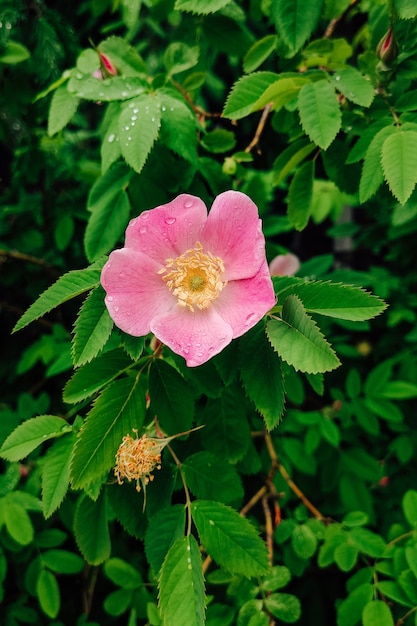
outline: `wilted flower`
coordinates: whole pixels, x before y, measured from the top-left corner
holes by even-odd
[[[161,453],[163,449],[169,442],[173,438],[161,438],[161,439],[149,437],[144,433],[141,437],[137,437],[137,429],[133,429],[136,434],[135,438],[128,434],[124,436],[116,454],[116,462],[114,473],[119,484],[122,484],[125,479],[129,481],[136,480],[136,488],[139,492],[143,486],[144,490],[149,483],[154,479],[152,472],[156,469],[161,469]]]
[[[278,255],[270,262],[269,267],[270,272],[271,276],[279,276],[292,275],[296,273],[300,267],[300,262],[299,258],[295,255],[291,253],[289,253],[282,255]]]
[[[101,282],[107,293],[105,300],[110,316],[121,330],[134,336],[142,336],[152,332],[160,341],[185,358],[188,366],[198,366],[217,354],[235,338],[240,336],[254,326],[276,302],[265,254],[265,243],[257,208],[251,199],[241,192],[227,191],[216,197],[208,217],[206,207],[202,200],[192,195],[182,194],[169,203],[143,213],[131,221],[126,231],[125,247],[112,252],[102,271]]]

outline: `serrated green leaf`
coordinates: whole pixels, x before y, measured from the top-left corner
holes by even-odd
[[[403,205],[409,198],[414,189],[417,182],[417,170],[414,165],[417,159],[417,132],[412,130],[404,131],[400,130],[385,139],[382,148],[382,165],[385,179],[392,193],[398,200]]]
[[[31,520],[25,508],[18,500],[15,496],[15,493],[10,493],[1,499],[1,508],[3,521],[10,537],[20,545],[28,545],[33,542],[34,536],[34,528]]]
[[[295,229],[300,231],[304,229],[308,223],[310,216],[313,193],[313,189],[315,170],[315,160],[309,160],[298,168],[290,184],[288,196],[288,219]]]
[[[299,163],[316,149],[316,147],[314,143],[308,141],[308,139],[304,137],[295,141],[286,148],[275,160],[273,166],[273,184],[278,185],[296,168]]]
[[[17,461],[21,460],[30,454],[33,450],[46,441],[52,438],[60,437],[71,428],[65,419],[51,415],[41,415],[27,420],[19,425],[7,438],[0,449],[0,456],[9,461]]]
[[[396,13],[400,19],[414,19],[417,15],[417,8],[413,0],[394,0],[394,5]]]
[[[242,484],[239,476],[234,467],[230,464],[226,464],[211,453],[202,451],[189,456],[183,463],[183,468],[189,488],[194,495],[200,499],[215,499],[226,504],[238,503],[244,496]]]
[[[391,611],[386,603],[380,600],[373,600],[367,604],[364,608],[362,616],[362,622],[363,626],[394,626],[394,622]]]
[[[297,75],[286,75],[281,77],[267,88],[254,104],[252,110],[254,111],[264,107],[268,104],[272,104],[273,110],[278,111],[297,96],[302,86],[309,82],[307,78]]]
[[[81,307],[74,325],[74,330],[72,342],[72,357],[74,366],[78,367],[90,361],[96,357],[107,341],[113,327],[113,322],[104,303],[104,291],[101,286],[92,290],[85,300]]]
[[[79,98],[68,91],[67,85],[62,85],[57,88],[52,97],[48,117],[48,135],[51,136],[63,129],[69,122],[75,113],[80,102]]]
[[[101,494],[96,502],[85,495],[81,496],[76,506],[73,526],[75,538],[78,546],[86,561],[92,565],[99,565],[110,557],[111,547],[110,535],[108,526],[107,505],[105,494]]]
[[[149,389],[151,400],[151,409],[157,416],[163,431],[167,434],[172,435],[178,432],[182,432],[191,428],[194,415],[194,399],[188,386],[177,370],[164,361],[157,359],[152,364],[149,380]]]
[[[291,572],[286,566],[278,566],[273,566],[270,573],[263,579],[262,584],[262,589],[268,592],[271,591],[275,591],[284,587],[289,583],[292,577]]]
[[[177,42],[170,43],[163,55],[163,62],[169,77],[173,75],[189,69],[193,67],[198,63],[199,53],[199,47],[191,47],[183,42]]]
[[[59,587],[55,575],[47,569],[41,569],[36,584],[36,594],[38,598],[40,606],[45,614],[52,619],[58,616],[61,604],[61,600]]]
[[[122,155],[126,161],[136,172],[140,173],[153,146],[159,134],[161,119],[161,108],[159,100],[153,96],[148,94],[143,95],[129,103],[122,112],[119,119],[119,129],[120,147]]]
[[[100,211],[94,211],[90,217],[85,231],[84,242],[84,246],[87,259],[91,262],[96,260],[113,249],[119,239],[125,230],[129,220],[130,210],[130,201],[127,192],[122,189],[117,195],[112,202]]]
[[[409,523],[412,527],[417,526],[417,491],[410,489],[404,494],[402,502],[402,506],[405,517]]]
[[[373,138],[367,149],[363,165],[359,189],[359,198],[361,203],[363,203],[373,196],[383,182],[383,172],[381,162],[381,157],[382,147],[386,139],[395,132],[394,126],[385,126]]]
[[[163,562],[171,546],[180,538],[184,536],[185,522],[185,506],[178,504],[176,505],[162,508],[156,514],[151,517],[145,536],[145,550],[147,559],[155,573],[159,572]]]
[[[386,305],[381,299],[358,287],[339,283],[316,281],[309,282],[297,277],[280,277],[274,279],[275,291],[280,301],[291,294],[298,296],[302,301],[306,311],[340,319],[355,321],[362,321],[373,318],[385,310]]]
[[[248,520],[242,517],[233,509],[223,504],[212,501],[198,500],[193,502],[191,506],[192,514],[202,544],[213,559],[223,568],[235,574],[240,574],[247,577],[252,577],[267,574],[269,569],[267,550],[265,544],[260,538],[256,530]]]
[[[75,403],[80,402],[96,393],[108,383],[115,379],[132,365],[132,362],[128,355],[121,349],[116,349],[104,353],[100,355],[91,363],[87,363],[78,369],[64,387],[63,396],[64,401],[68,403]]]
[[[262,416],[268,429],[272,430],[281,420],[284,408],[285,398],[284,384],[280,359],[271,347],[266,337],[264,324],[258,324],[241,338],[239,345],[240,355],[240,370],[242,379],[247,395],[251,399]],[[264,371],[262,377],[257,375],[260,371]]]
[[[105,261],[101,263],[98,262],[88,268],[80,270],[73,270],[61,276],[58,280],[39,296],[39,297],[29,308],[18,321],[14,327],[13,332],[20,330],[29,324],[63,303],[99,285],[101,268]]]
[[[267,324],[267,334],[274,349],[284,361],[291,365],[298,371],[304,371],[310,373],[314,373],[330,371],[339,366],[340,362],[333,350],[325,339],[315,323],[306,313],[302,303],[297,296],[292,295],[287,297],[283,305],[282,314],[282,319],[270,320]]]
[[[75,442],[75,432],[57,440],[48,451],[45,457],[42,472],[42,504],[44,517],[48,518],[59,508],[68,490],[70,477],[70,465],[73,449]]]
[[[174,8],[177,10],[191,12],[193,13],[206,15],[218,11],[223,8],[230,3],[231,0],[205,0],[203,4],[200,0],[176,0]]]
[[[145,395],[138,378],[123,378],[114,381],[103,391],[88,414],[79,434],[75,448],[71,468],[72,484],[74,488],[82,488],[103,477],[115,463],[115,455],[123,437],[128,434],[133,434],[133,429],[140,429],[143,423],[145,415]]]
[[[323,149],[326,150],[335,138],[341,127],[341,112],[334,88],[327,80],[320,80],[314,83],[309,83],[303,86],[298,95],[298,104],[300,119],[303,129],[310,138],[314,142]]]
[[[77,69],[72,72],[72,75],[68,82],[68,91],[74,95],[87,100],[110,102],[120,100],[127,100],[140,95],[147,91],[148,86],[145,80],[136,76],[116,76],[111,78],[101,79],[95,77],[90,73],[84,73]],[[98,56],[97,54],[97,66],[99,65]]]
[[[363,107],[369,107],[374,99],[375,91],[372,83],[368,80],[354,67],[346,67],[335,71],[332,78],[332,82],[336,89],[344,95],[349,100]]]
[[[248,74],[255,71],[272,53],[276,49],[278,42],[276,35],[267,35],[256,42],[250,47],[243,60],[243,66],[244,72]]]
[[[159,580],[159,606],[165,626],[177,626],[180,622],[188,626],[203,626],[205,622],[205,611],[206,601],[201,556],[196,540],[190,535],[176,540],[170,549],[163,563]]]
[[[273,593],[265,598],[265,606],[270,613],[281,621],[287,623],[293,623],[299,620],[301,613],[301,604],[298,598],[292,594],[280,593]]]
[[[101,42],[98,47],[99,51],[106,54],[111,60],[111,61],[124,76],[132,76],[137,77],[137,73],[142,73],[147,74],[147,68],[145,63],[139,54],[136,48],[130,45],[124,38],[116,36],[111,36]],[[135,20],[137,22],[138,15],[139,11],[136,11]]]
[[[111,581],[117,585],[126,589],[134,589],[139,587],[143,582],[142,576],[137,569],[121,558],[114,557],[105,562],[104,569],[105,573]]]
[[[257,72],[247,76],[242,77],[233,85],[232,89],[227,98],[225,106],[222,115],[227,118],[232,119],[240,119],[248,115],[252,112],[254,104],[262,95],[268,87],[268,86],[277,81],[279,75],[272,72]]]
[[[311,35],[316,27],[320,15],[322,4],[322,0],[311,0],[307,3],[302,0],[272,0],[271,13],[279,36],[288,48],[288,52],[287,56],[291,57],[297,52]]]
[[[161,106],[161,117],[160,140],[163,143],[172,151],[191,163],[196,163],[197,159],[197,132],[196,119],[188,106],[183,102],[171,96],[168,92],[162,89],[157,93]]]

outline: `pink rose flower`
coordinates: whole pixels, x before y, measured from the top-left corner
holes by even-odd
[[[288,253],[284,255],[278,255],[270,262],[269,267],[270,272],[271,276],[278,276],[293,275],[298,271],[300,267],[300,263],[299,258],[295,255],[291,253]]]
[[[169,203],[144,212],[130,222],[126,230],[125,247],[112,252],[102,271],[101,282],[106,292],[105,303],[114,322],[123,331],[134,336],[143,336],[151,332],[162,342],[184,358],[189,367],[201,365],[218,353],[234,339],[242,335],[255,325],[275,304],[275,296],[265,255],[265,243],[257,208],[251,199],[241,192],[227,191],[216,197],[208,216],[206,206],[200,198],[184,193]]]

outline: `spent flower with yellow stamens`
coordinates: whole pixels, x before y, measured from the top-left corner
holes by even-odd
[[[124,436],[116,454],[116,462],[114,473],[119,484],[123,484],[124,480],[132,481],[136,481],[136,488],[139,492],[143,486],[144,489],[154,478],[152,472],[156,469],[161,469],[161,453],[163,449],[172,438],[155,439],[144,434],[140,437],[137,436],[138,430],[132,429],[136,436],[134,439],[130,434]]]

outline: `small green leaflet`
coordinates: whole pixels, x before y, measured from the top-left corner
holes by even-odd
[[[170,44],[165,51],[163,57],[163,62],[169,78],[176,74],[187,70],[197,65],[199,58],[199,49],[197,46],[191,47],[184,43],[176,41]]]
[[[300,119],[303,129],[310,138],[314,142],[323,149],[326,150],[335,138],[341,127],[341,113],[334,87],[326,80],[320,80],[316,82],[307,84],[302,87],[298,95],[298,103]]]
[[[252,110],[261,109],[271,102],[273,110],[277,111],[279,110],[296,97],[303,85],[309,82],[307,78],[295,74],[293,75],[285,75],[283,76],[268,87],[258,100],[254,104]]]
[[[282,319],[272,319],[267,324],[267,335],[274,349],[284,361],[293,366],[296,370],[314,374],[321,372],[331,371],[339,366],[340,362],[330,345],[325,339],[314,321],[308,316],[300,299],[294,295],[290,295],[285,300],[282,310]]]
[[[90,361],[96,356],[106,343],[113,327],[113,322],[104,304],[104,291],[100,286],[92,290],[85,300],[80,310],[74,325],[74,334],[72,342],[72,357],[74,366],[78,367]]]
[[[414,19],[417,15],[417,7],[414,0],[394,0],[394,4],[395,10],[398,15],[399,19]]]
[[[306,3],[305,0],[272,0],[271,9],[271,15],[276,27],[279,36],[286,45],[288,49],[286,56],[291,57],[297,52],[311,35],[316,27],[320,15],[322,4],[322,0],[310,0]]]
[[[66,83],[57,88],[52,97],[51,103],[48,116],[48,135],[51,136],[63,129],[71,119],[77,110],[80,100],[79,98],[68,91]]]
[[[233,574],[240,574],[249,578],[267,574],[269,570],[268,555],[266,545],[259,536],[257,531],[253,525],[236,511],[230,507],[215,501],[195,500],[191,506],[193,520],[197,528],[201,543],[210,555],[220,566]]]
[[[172,96],[168,90],[161,89],[157,93],[161,107],[161,119],[160,140],[172,151],[191,163],[197,163],[197,128],[195,116],[187,105],[182,101]]]
[[[161,427],[166,434],[173,435],[176,433],[185,431],[191,428],[194,415],[194,399],[187,384],[177,370],[164,361],[157,359],[152,364],[149,380],[149,391],[151,399],[151,411],[158,416]]]
[[[257,72],[248,76],[244,76],[237,81],[233,86],[231,91],[228,96],[223,112],[223,116],[230,119],[240,119],[250,114],[253,110],[253,106],[271,84],[275,82],[279,79],[279,75],[272,72]]]
[[[60,591],[58,583],[54,574],[49,570],[44,567],[40,569],[38,577],[36,581],[36,593],[41,607],[43,611],[48,617],[53,619],[57,617],[60,609],[61,603]]]
[[[183,624],[189,626],[203,626],[205,622],[205,609],[206,603],[204,582],[200,550],[194,537],[190,535],[176,540],[169,550],[163,563],[159,580],[159,606],[162,616],[164,626],[176,626]]]
[[[309,142],[307,138],[303,137],[303,138],[296,140],[281,152],[275,160],[273,166],[273,184],[278,185],[295,169],[300,162],[316,149],[315,143]]]
[[[122,112],[119,119],[119,139],[121,152],[127,163],[138,173],[140,173],[152,148],[154,143],[158,137],[161,120],[161,108],[159,100],[155,96],[148,94],[144,94],[136,99],[129,101]]]
[[[68,490],[70,477],[70,465],[75,439],[75,432],[57,440],[48,451],[45,457],[42,469],[42,499],[43,513],[45,518],[50,517],[58,508],[61,504]]]
[[[394,626],[394,620],[390,609],[386,603],[381,600],[374,600],[365,605],[362,615],[362,622],[363,626]]]
[[[417,491],[410,489],[404,494],[402,502],[402,506],[405,517],[410,525],[413,527],[417,527]]]
[[[278,43],[278,39],[276,35],[267,35],[253,44],[246,54],[243,60],[243,66],[244,72],[248,74],[255,71],[272,53],[276,48]]]
[[[284,593],[273,593],[265,598],[265,606],[270,613],[281,621],[287,623],[293,623],[299,620],[301,613],[301,605],[299,600],[295,595]]]
[[[339,70],[337,69],[332,78],[332,82],[336,89],[344,95],[349,100],[363,107],[369,107],[374,99],[375,91],[370,81],[369,81],[357,70],[353,67],[345,67]]]
[[[112,557],[104,564],[104,570],[109,579],[116,585],[125,589],[136,589],[144,583],[141,575],[137,569],[122,559],[117,557]]]
[[[26,420],[21,423],[7,438],[4,442],[0,450],[0,457],[12,462],[22,460],[32,452],[37,447],[46,441],[53,438],[60,437],[71,430],[71,426],[62,418],[51,415],[43,415]]]
[[[111,547],[110,533],[109,533],[107,509],[108,509],[106,493],[102,492],[97,501],[94,501],[84,494],[79,498],[76,507],[73,526],[76,542],[82,554],[88,563],[92,565],[98,565],[104,562],[110,557]]]
[[[329,281],[306,281],[302,278],[292,277],[280,277],[274,279],[275,292],[279,301],[291,294],[298,296],[302,301],[307,313],[317,313],[334,318],[355,321],[364,321],[372,318],[383,312],[387,306],[380,298],[358,287]]]
[[[379,130],[370,143],[365,156],[359,188],[359,201],[363,203],[373,196],[383,182],[383,173],[381,163],[381,153],[382,147],[386,139],[395,132],[395,127],[388,125]]]
[[[18,321],[13,330],[14,333],[20,330],[35,320],[39,318],[61,304],[99,285],[101,269],[104,261],[98,262],[87,268],[80,270],[73,270],[63,275],[43,293],[39,297],[29,308]]]
[[[68,83],[68,91],[74,95],[87,100],[100,101],[108,102],[118,100],[128,100],[143,93],[147,90],[148,86],[145,80],[136,76],[117,76],[101,80],[93,76],[89,73],[83,73],[75,69],[72,73],[71,77]]]
[[[145,537],[145,550],[148,561],[155,573],[159,572],[165,557],[169,549],[176,540],[184,536],[185,522],[185,507],[181,503],[176,505],[162,508],[154,515],[150,518]]]
[[[311,159],[298,168],[290,184],[288,196],[288,218],[297,231],[301,231],[307,226],[310,216],[313,193],[313,189],[315,170],[315,161]]]
[[[202,3],[201,0],[176,0],[174,8],[176,10],[192,12],[197,14],[201,14],[206,15],[220,10],[230,3],[232,0],[205,0]]]
[[[145,395],[143,387],[138,378],[123,378],[114,381],[101,393],[88,414],[79,434],[74,451],[71,469],[72,486],[76,489],[87,487],[92,483],[103,478],[115,463],[115,456],[123,437],[128,434],[134,436],[133,429],[140,429],[143,424],[145,413]]]
[[[382,165],[385,179],[393,195],[394,195],[402,205],[409,199],[417,183],[417,169],[415,165],[417,161],[417,132],[413,130],[402,130],[400,129],[385,139],[382,148]]]
[[[205,499],[214,499],[227,504],[231,504],[240,502],[244,494],[241,480],[234,466],[217,457],[209,452],[202,451],[191,455],[182,464],[190,491],[198,498]]]
[[[283,377],[281,369],[281,362],[277,354],[273,351],[266,337],[264,324],[262,323],[250,330],[240,339],[239,346],[240,367],[242,380],[247,394],[254,403],[264,420],[268,430],[272,430],[280,421],[283,415],[285,398]],[[261,370],[263,373],[262,377],[257,375]]]

